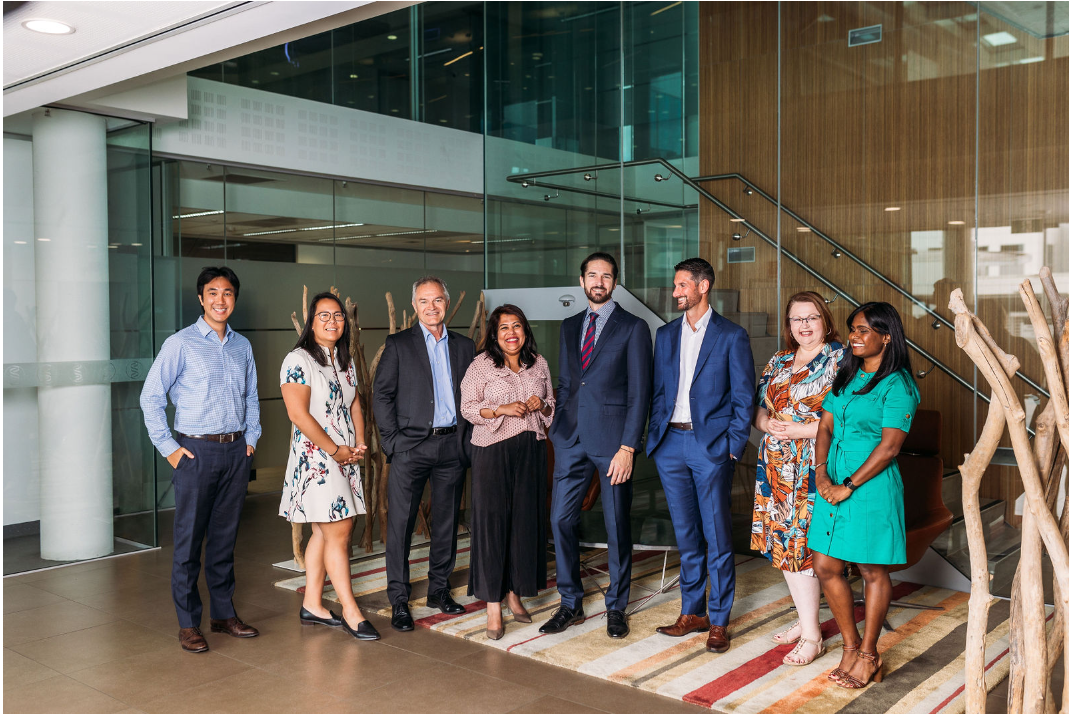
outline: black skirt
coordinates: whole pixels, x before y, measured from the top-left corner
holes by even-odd
[[[473,446],[469,585],[468,593],[486,602],[501,602],[510,590],[521,596],[534,596],[547,585],[546,488],[546,441],[537,439],[535,432],[526,432],[486,447]]]

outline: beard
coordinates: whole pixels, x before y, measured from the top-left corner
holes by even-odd
[[[682,312],[686,312],[692,308],[696,307],[701,302],[701,296],[683,296],[685,300],[684,306],[675,300],[675,304],[678,310]]]
[[[601,305],[609,301],[612,296],[612,291],[606,291],[600,294],[594,294],[590,289],[585,289],[585,294],[587,298],[592,304]]]

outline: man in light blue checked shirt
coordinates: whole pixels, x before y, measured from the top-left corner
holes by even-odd
[[[259,631],[238,619],[232,601],[235,586],[233,553],[257,440],[261,435],[256,369],[250,342],[227,325],[241,287],[237,276],[229,267],[207,268],[198,276],[197,293],[205,313],[193,324],[166,339],[146,378],[140,400],[146,427],[154,445],[172,466],[175,506],[172,592],[180,626],[179,639],[182,649],[189,652],[207,652],[208,644],[200,630],[202,607],[198,586],[202,543],[205,539],[205,575],[210,596],[211,630],[242,638],[257,636]],[[169,396],[176,409],[173,437],[164,412]]]

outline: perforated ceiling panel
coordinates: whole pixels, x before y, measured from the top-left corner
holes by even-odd
[[[4,59],[3,80],[5,88],[48,72],[53,71],[197,19],[239,3],[211,1],[154,2],[132,1],[106,2],[89,0],[82,2],[48,2],[4,3],[12,10],[5,9],[3,20]],[[30,31],[22,26],[23,22],[32,19],[58,20],[75,28],[75,33],[66,35],[48,35]]]

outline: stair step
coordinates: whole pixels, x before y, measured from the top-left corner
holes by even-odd
[[[958,516],[955,516],[953,522],[949,528],[934,540],[933,547],[945,556],[967,548],[967,540],[965,523],[961,512]],[[988,542],[993,531],[1004,524],[1004,516],[1005,504],[1003,500],[989,500],[982,503],[981,510],[983,533]]]

